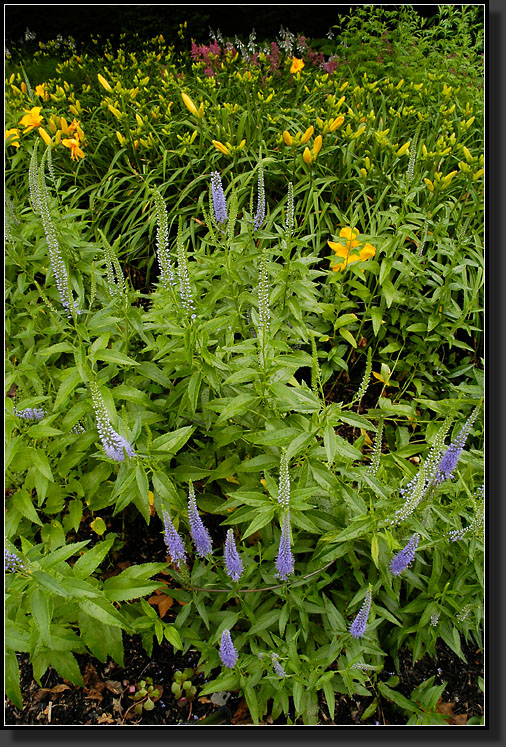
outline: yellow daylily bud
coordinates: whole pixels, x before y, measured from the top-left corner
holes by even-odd
[[[109,92],[113,92],[112,88],[108,82],[101,74],[97,74],[97,77],[100,84]]]
[[[442,188],[444,188],[448,186],[458,172],[456,169],[445,176],[442,180],[441,184]]]
[[[472,163],[474,160],[473,156],[472,155],[466,146],[463,146],[462,150],[468,163]]]
[[[293,139],[289,132],[285,130],[283,133],[283,139],[285,144],[289,146],[291,146],[293,143]]]
[[[319,117],[317,117],[316,120],[316,122],[319,128],[322,129],[324,128],[324,124],[323,120]]]
[[[473,181],[475,181],[481,177],[484,173],[484,168],[482,168],[473,174]]]
[[[126,143],[126,138],[118,131],[116,131],[116,135],[119,142],[121,146],[124,146]]]
[[[365,168],[361,168],[360,171],[361,175],[365,178],[367,178],[368,174],[367,170]]]
[[[135,116],[136,120],[140,127],[142,127],[144,123],[142,118],[139,113],[135,113]]]
[[[433,192],[434,190],[434,186],[431,180],[427,178],[424,178],[424,181],[429,191]]]
[[[213,145],[221,152],[226,155],[230,155],[230,152],[227,147],[220,142],[221,141],[212,140]]]
[[[183,92],[181,95],[183,101],[185,105],[192,114],[197,115],[198,115],[198,111],[195,105],[191,99],[187,94]]]
[[[370,159],[367,155],[364,160],[366,169],[368,170],[371,168],[371,164]]]
[[[344,117],[345,116],[341,115],[340,116],[333,120],[330,126],[329,130],[332,132],[339,128],[344,122]]]
[[[120,119],[122,116],[122,112],[118,110],[118,109],[111,105],[108,105],[108,108],[111,113],[117,118]]]
[[[241,150],[243,149],[246,143],[246,139],[243,139],[238,146],[238,149]]]
[[[321,149],[323,140],[321,135],[318,135],[315,139],[313,146],[312,153],[313,157],[317,156]]]
[[[49,121],[49,128],[53,134],[56,133],[57,129],[57,126],[52,117]]]
[[[303,153],[302,157],[304,161],[307,165],[311,164],[313,159],[310,151],[308,147],[306,147]]]
[[[63,134],[61,130],[58,130],[55,135],[55,144],[58,145],[59,145],[61,141],[62,135]]]
[[[79,112],[78,110],[75,106],[71,105],[69,107],[69,111],[75,116],[79,116]]]
[[[356,138],[357,138],[365,131],[365,127],[363,124],[357,131],[354,136]]]
[[[27,87],[25,82],[23,80],[20,85],[21,90],[23,93],[27,93]]]
[[[426,143],[422,144],[422,153],[425,158],[427,158],[428,154],[428,151],[426,145],[424,144]]]
[[[68,133],[68,126],[66,121],[64,117],[61,117],[60,120],[60,127],[63,134],[67,135]]]
[[[38,131],[40,135],[48,147],[49,146],[50,146],[52,140],[50,135],[41,127],[40,128],[39,126]]]
[[[199,119],[202,119],[204,115],[204,107],[203,102],[201,102],[198,110],[197,115]]]
[[[410,145],[410,141],[408,141],[400,147],[396,154],[397,157],[399,157],[405,154],[408,150]]]
[[[458,167],[463,173],[467,173],[471,171],[470,167],[466,162],[460,161],[458,163]]]
[[[303,144],[307,143],[309,139],[310,139],[314,132],[314,127],[311,125],[304,133],[301,138],[301,144]]]
[[[404,79],[401,79],[398,83],[396,87],[398,89],[400,89],[404,83]]]

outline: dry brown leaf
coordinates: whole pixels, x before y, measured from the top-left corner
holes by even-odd
[[[112,716],[108,713],[104,713],[102,714],[101,714],[97,721],[98,724],[104,724],[102,723],[111,724],[116,723],[116,722]]]
[[[62,694],[65,690],[69,690],[71,688],[67,685],[63,684],[59,684],[51,688],[42,688],[37,691],[33,696],[33,700],[36,702],[44,697],[45,695],[50,694],[58,696]]]
[[[116,695],[120,694],[123,692],[123,688],[121,682],[113,680],[107,680],[104,684],[107,689],[111,692]]]
[[[252,724],[252,720],[245,699],[244,699],[239,703],[238,707],[231,720],[233,725]]]
[[[454,714],[453,710],[456,704],[457,703],[444,702],[440,699],[437,706],[437,712],[449,717],[446,719],[449,725],[465,725],[467,722],[467,714]]]
[[[91,662],[88,662],[83,678],[84,686],[85,699],[91,699],[101,701],[103,697],[102,693],[105,687],[105,683],[101,680]]]

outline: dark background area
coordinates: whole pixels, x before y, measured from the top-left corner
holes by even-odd
[[[107,5],[4,5],[6,46],[23,43],[26,28],[36,34],[36,41],[46,42],[55,38],[59,34],[64,37],[72,36],[79,45],[87,43],[91,35],[114,40],[121,34],[137,34],[145,40],[162,33],[167,42],[178,45],[177,33],[180,24],[187,20],[186,38],[204,44],[209,41],[211,28],[214,32],[219,30],[224,37],[247,39],[254,28],[257,42],[275,39],[281,27],[295,34],[303,34],[310,39],[323,38],[340,17],[349,13],[353,6],[346,5]],[[412,5],[421,15],[429,18],[437,14],[437,5]],[[391,9],[396,6],[387,3],[383,5]]]

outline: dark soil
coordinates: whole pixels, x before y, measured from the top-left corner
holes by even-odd
[[[51,668],[44,674],[40,686],[33,680],[32,669],[27,654],[18,655],[24,706],[21,711],[6,700],[5,724],[14,726],[35,725],[163,725],[172,726],[201,719],[219,711],[221,704],[214,696],[199,698],[199,689],[204,683],[204,677],[198,670],[199,653],[191,649],[184,654],[177,652],[165,641],[159,646],[155,639],[151,657],[143,649],[140,636],[124,636],[124,668],[111,660],[104,663],[88,655],[76,655],[85,681],[84,687],[77,687],[65,681]],[[483,716],[483,695],[478,684],[478,678],[483,675],[483,654],[475,645],[462,642],[462,650],[467,661],[461,661],[442,641],[438,644],[437,661],[425,656],[413,666],[411,653],[407,650],[401,651],[397,673],[393,661],[387,659],[378,679],[385,682],[393,673],[400,677],[395,689],[407,697],[422,682],[435,675],[435,685],[448,682],[441,700],[451,724],[465,724],[469,718]],[[125,538],[125,544],[113,556],[113,564],[104,574],[109,575],[130,564],[164,561],[166,553],[161,532],[152,527],[147,532],[145,522],[132,506],[122,517],[108,517],[106,509],[100,512],[110,531],[116,531]],[[374,714],[366,719],[361,718],[374,697],[337,695],[334,719],[330,718],[324,698],[320,693],[319,725],[406,725],[407,715],[393,704],[382,698]],[[143,711],[141,715],[134,714],[132,695],[138,682],[151,676],[154,686],[159,686],[162,692],[152,711]],[[174,671],[194,668],[193,682],[198,689],[194,702],[178,702],[171,691]],[[238,693],[228,693],[223,714],[227,725],[246,725],[252,723],[245,703]],[[219,518],[208,515],[206,521],[215,541],[223,542]],[[76,539],[88,538],[93,534],[88,528],[92,515],[85,517]],[[163,620],[169,621],[175,616],[170,608]],[[273,725],[287,725],[284,715]],[[265,725],[273,724],[273,720],[266,716]]]
[[[77,655],[85,681],[85,687],[76,687],[62,680],[54,670],[49,669],[44,676],[40,686],[33,681],[31,667],[25,654],[19,656],[21,675],[21,689],[25,706],[21,711],[6,701],[5,724],[11,726],[38,725],[93,725],[172,726],[196,721],[220,710],[224,715],[224,725],[247,725],[252,723],[244,700],[236,693],[229,693],[225,709],[208,698],[198,698],[198,687],[203,684],[203,677],[197,673],[193,679],[197,689],[197,696],[192,703],[178,703],[170,690],[174,670],[197,666],[198,654],[191,650],[184,655],[176,655],[169,644],[154,645],[152,657],[148,657],[142,648],[139,636],[125,637],[125,665],[123,669],[112,661],[103,664],[96,659]],[[426,656],[413,666],[410,652],[401,653],[398,675],[400,680],[395,689],[408,697],[413,689],[434,674],[436,684],[448,682],[441,699],[441,712],[448,713],[449,725],[464,725],[472,717],[483,716],[483,695],[478,685],[478,677],[483,675],[483,656],[474,646],[462,646],[467,663],[460,661],[443,642],[438,648],[437,662]],[[361,716],[372,701],[373,697],[337,695],[334,719],[330,719],[325,701],[320,697],[319,726],[345,725],[369,726],[380,725],[406,725],[406,714],[384,699],[380,700],[380,706],[370,718],[362,720]],[[137,716],[134,712],[130,689],[147,677],[152,677],[154,684],[162,687],[163,691],[153,710]],[[384,681],[395,671],[387,664],[379,679]],[[264,725],[287,725],[283,717],[273,722],[268,716]]]

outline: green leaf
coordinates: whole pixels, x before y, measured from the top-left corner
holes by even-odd
[[[51,482],[55,481],[54,480],[52,472],[46,454],[39,449],[32,449],[32,457],[33,463],[37,470],[46,478]]]
[[[322,683],[322,688],[324,692],[325,697],[330,716],[332,720],[334,719],[335,707],[335,693],[334,688],[331,682],[328,680]]]
[[[9,699],[18,709],[23,710],[23,703],[20,685],[20,674],[19,667],[16,655],[13,651],[6,651],[5,656],[5,688],[6,694]]]
[[[84,686],[84,682],[77,662],[73,654],[69,651],[57,651],[53,650],[46,653],[50,665],[59,673],[61,677],[79,687]]]
[[[79,608],[91,617],[96,619],[104,624],[122,628],[129,632],[131,628],[114,606],[105,600],[97,600],[93,601],[89,599],[83,599],[79,600]]]
[[[238,673],[233,672],[226,672],[207,684],[199,690],[199,696],[208,695],[217,692],[225,692],[229,691],[232,692],[238,690],[240,686]]]
[[[277,405],[279,409],[292,410],[296,412],[315,412],[321,409],[322,404],[318,397],[310,390],[304,387],[290,387],[280,382],[275,382],[271,384],[271,389],[277,401]]]
[[[388,307],[389,309],[395,299],[397,292],[391,281],[386,278],[383,282],[381,287]]]
[[[40,562],[40,567],[45,569],[49,568],[79,552],[83,548],[91,541],[89,540],[85,540],[83,541],[63,546],[43,557]]]
[[[259,723],[259,712],[258,703],[255,691],[253,687],[247,684],[243,689],[243,693],[252,719],[255,725]]]
[[[46,589],[60,596],[67,597],[69,596],[68,593],[60,583],[49,574],[43,571],[33,570],[32,573],[32,577],[42,586]]]
[[[154,439],[151,446],[151,451],[162,451],[173,454],[176,454],[188,440],[195,431],[195,427],[191,426],[186,426],[184,427]]]
[[[27,490],[25,489],[19,489],[12,497],[11,502],[13,507],[31,522],[42,526],[42,522],[39,517]]]
[[[108,363],[116,363],[120,365],[139,366],[138,362],[126,355],[116,350],[105,348],[97,351],[94,356],[95,360],[100,360],[104,361]]]
[[[357,343],[354,337],[350,331],[342,328],[338,330],[340,334],[353,348],[357,348]]]
[[[247,528],[242,537],[243,540],[257,531],[266,525],[271,522],[275,512],[276,508],[269,508],[263,510],[260,514],[256,516]]]
[[[379,307],[371,307],[370,312],[371,314],[371,318],[373,326],[374,335],[377,336],[382,324],[383,315],[382,314],[382,309]]]
[[[148,361],[144,361],[138,365],[136,373],[146,377],[166,388],[171,388],[171,381],[156,364]]]
[[[164,635],[168,642],[169,641],[175,649],[182,650],[183,646],[180,636],[179,632],[174,625],[166,625],[164,629]]]
[[[80,384],[82,384],[82,380],[79,371],[75,366],[67,370],[66,375],[61,384],[56,395],[53,407],[54,411],[60,410],[67,401],[74,389]]]
[[[51,647],[50,625],[51,615],[49,608],[47,596],[40,588],[35,587],[30,596],[30,607],[32,615],[32,618],[39,631],[41,639],[48,647]]]

